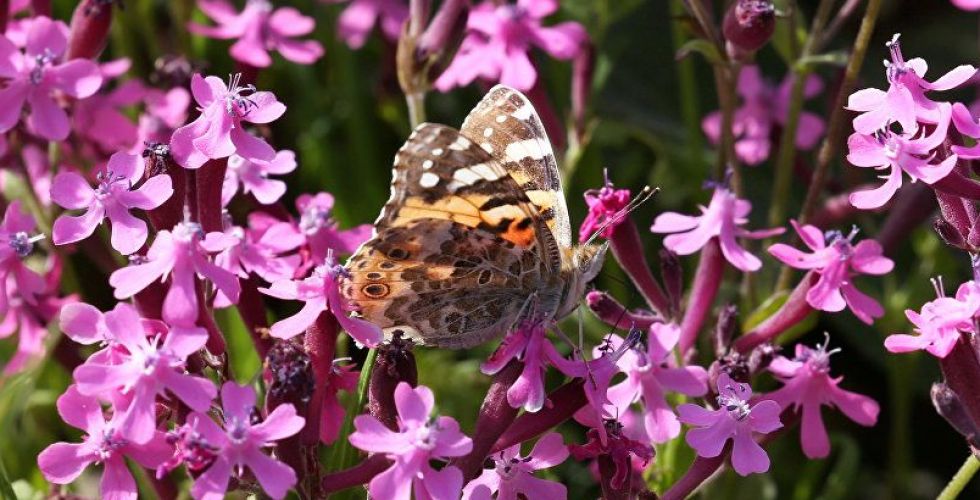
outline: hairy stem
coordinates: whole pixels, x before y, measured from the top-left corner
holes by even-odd
[[[980,468],[980,462],[975,455],[970,454],[953,477],[940,493],[937,497],[937,500],[952,500],[956,499],[972,479]]]

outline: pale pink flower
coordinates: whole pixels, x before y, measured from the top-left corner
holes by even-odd
[[[79,391],[83,395],[110,399],[113,392],[132,395],[127,408],[116,408],[120,432],[133,443],[144,443],[153,438],[156,431],[155,401],[158,396],[172,394],[193,410],[206,411],[216,394],[215,386],[206,378],[190,375],[185,372],[186,357],[202,349],[207,340],[207,332],[203,329],[170,329],[161,339],[159,335],[149,338],[145,333],[144,325],[135,309],[127,304],[118,304],[115,309],[104,314],[104,326],[114,342],[125,348],[126,352],[111,364],[104,359],[90,360],[76,368],[73,375]]]
[[[436,472],[430,464],[430,460],[464,456],[472,450],[472,440],[462,433],[456,420],[447,416],[431,416],[434,405],[433,391],[424,386],[413,388],[406,382],[400,382],[393,393],[398,416],[398,431],[392,431],[372,415],[358,415],[354,420],[355,431],[348,437],[351,445],[370,453],[383,453],[393,461],[393,465],[372,479],[367,487],[372,498],[396,500],[409,500],[414,490],[414,498],[428,498],[441,499],[458,498],[463,486],[463,475],[456,466],[447,466]]]
[[[850,195],[850,204],[861,209],[874,209],[882,206],[890,200],[902,184],[903,171],[909,175],[914,182],[918,180],[931,185],[945,178],[955,167],[957,160],[956,154],[937,160],[935,150],[946,138],[950,120],[951,108],[948,103],[938,103],[936,107],[937,124],[931,133],[926,133],[925,128],[915,129],[908,133],[896,133],[886,128],[878,130],[869,135],[854,133],[848,139],[848,162],[858,167],[870,167],[880,171],[888,171],[882,177],[886,182],[876,189],[855,192]]]
[[[127,438],[124,427],[119,414],[115,414],[109,421],[105,421],[102,408],[97,399],[80,394],[75,385],[69,387],[63,395],[58,398],[57,407],[59,414],[66,423],[85,432],[82,444],[60,442],[50,445],[38,455],[38,466],[45,478],[54,484],[67,484],[76,480],[89,465],[100,464],[104,466],[101,482],[100,498],[107,500],[136,500],[138,496],[137,485],[125,461],[127,457],[148,468],[156,468],[170,456],[172,449],[163,433],[154,430],[147,441],[137,445]]]
[[[321,192],[314,195],[302,194],[296,199],[296,206],[300,215],[299,228],[305,235],[310,246],[312,262],[317,265],[323,264],[330,250],[338,254],[352,254],[359,246],[370,238],[374,229],[371,224],[364,224],[345,230],[339,229],[338,224],[331,216],[334,203],[333,196],[325,192]]]
[[[846,108],[862,113],[853,120],[854,129],[860,134],[871,135],[895,122],[901,125],[903,133],[912,134],[918,131],[918,123],[935,124],[942,122],[939,103],[930,100],[925,93],[929,91],[942,91],[954,88],[965,82],[976,73],[976,69],[968,64],[959,66],[933,82],[929,82],[924,79],[928,66],[922,58],[915,58],[905,62],[899,42],[899,35],[897,34],[886,44],[890,51],[891,61],[886,61],[886,75],[890,86],[887,91],[872,88],[862,89],[850,95]]]
[[[973,139],[980,139],[980,122],[974,117],[974,113],[962,103],[957,102],[952,105],[952,121],[956,128],[960,133]],[[972,146],[952,145],[952,152],[958,157],[966,159],[976,159],[980,158],[980,141]]]
[[[346,269],[339,265],[334,265],[329,258],[327,263],[314,269],[313,275],[301,280],[278,280],[269,287],[260,289],[265,294],[285,300],[298,300],[306,302],[303,308],[293,316],[279,321],[271,326],[270,333],[273,337],[285,339],[291,338],[303,332],[314,323],[321,313],[329,311],[334,315],[342,327],[354,340],[363,345],[373,347],[383,340],[383,335],[380,328],[361,318],[349,317],[348,313],[354,308],[342,298],[339,290],[338,279],[347,273]]]
[[[717,380],[717,403],[719,410],[709,410],[694,404],[683,404],[677,407],[681,422],[696,427],[688,431],[686,438],[687,443],[702,457],[711,458],[719,456],[729,440],[733,441],[731,460],[732,466],[739,475],[745,476],[752,473],[767,472],[771,463],[765,451],[754,439],[754,433],[767,434],[781,428],[779,404],[771,400],[762,400],[753,405],[748,402],[753,394],[749,385],[733,381],[727,373],[722,373]]]
[[[33,250],[36,243],[44,238],[43,234],[32,234],[35,229],[35,221],[31,216],[22,210],[19,201],[13,201],[7,207],[0,228],[0,317],[6,316],[12,295],[9,283],[14,282],[16,289],[17,297],[29,304],[36,304],[36,296],[44,292],[46,286],[43,278],[25,265],[23,261]]]
[[[772,145],[771,141],[774,125],[784,126],[788,115],[793,77],[786,77],[778,88],[765,79],[756,65],[751,65],[741,68],[737,90],[742,99],[742,106],[735,110],[732,123],[732,131],[735,138],[735,151],[740,160],[749,165],[758,165],[769,157]],[[800,115],[797,126],[796,145],[800,150],[808,150],[814,147],[824,132],[825,126],[819,115],[803,110]],[[715,111],[706,116],[702,123],[702,128],[710,140],[717,145],[721,138],[721,111]],[[804,98],[811,98],[820,94],[824,88],[820,78],[809,74],[804,84]]]
[[[256,159],[252,160],[244,158],[236,154],[229,157],[222,190],[222,205],[226,206],[241,187],[244,193],[252,193],[258,202],[266,206],[279,200],[286,191],[286,185],[283,181],[269,178],[270,175],[285,175],[296,169],[297,165],[294,151],[284,150],[276,153],[275,157],[270,161]]]
[[[248,219],[252,227],[229,226],[223,233],[229,238],[234,239],[237,243],[228,247],[216,255],[214,260],[215,264],[246,281],[252,272],[267,282],[292,279],[300,263],[300,255],[294,254],[284,255],[302,246],[304,239],[291,223],[278,221],[264,227],[252,223],[262,218],[253,213]],[[233,304],[220,290],[215,299],[215,307],[227,307]]]
[[[952,4],[958,8],[968,11],[975,11],[980,10],[980,0],[951,0]]]
[[[913,325],[918,335],[894,334],[887,337],[884,344],[887,350],[893,353],[901,353],[924,349],[938,358],[944,358],[952,351],[962,334],[974,333],[974,319],[980,309],[980,284],[974,281],[963,283],[958,289],[955,297],[945,297],[940,281],[935,282],[938,298],[925,304],[919,313],[910,309],[906,310],[906,316]]]
[[[191,98],[190,92],[181,87],[175,87],[165,92],[155,89],[148,89],[144,100],[145,112],[141,114],[138,121],[137,130],[139,139],[134,149],[142,150],[148,143],[170,144],[172,133],[186,121]]]
[[[680,329],[676,324],[654,323],[649,330],[646,349],[640,344],[626,352],[619,360],[620,369],[627,375],[626,380],[610,388],[608,392],[609,401],[622,413],[634,402],[641,401],[644,428],[651,442],[658,444],[666,442],[680,435],[681,426],[676,415],[666,399],[667,392],[676,392],[690,396],[700,397],[706,394],[708,376],[703,367],[692,365],[677,367],[672,355],[680,337]],[[613,346],[621,341],[614,335]]]
[[[286,7],[274,9],[272,3],[266,0],[247,0],[242,11],[238,13],[232,4],[224,0],[197,0],[198,7],[218,26],[206,26],[191,22],[187,27],[192,33],[218,39],[237,39],[230,49],[232,59],[252,66],[262,68],[270,66],[272,61],[268,51],[277,50],[285,59],[300,64],[311,64],[322,56],[324,51],[321,44],[313,40],[296,40],[295,38],[307,35],[313,32],[315,25],[314,18],[302,15],[296,8]]]
[[[498,347],[480,367],[483,374],[492,375],[503,369],[513,359],[520,360],[523,364],[521,375],[507,390],[507,401],[512,408],[523,408],[529,412],[537,412],[544,406],[546,398],[544,379],[545,371],[551,363],[549,353],[554,350],[546,336],[545,326],[539,322],[527,322],[519,325],[504,338]]]
[[[777,402],[784,411],[792,407],[798,410],[802,407],[801,436],[801,443],[804,454],[809,458],[825,458],[830,453],[830,444],[821,413],[821,406],[837,407],[850,419],[863,426],[875,426],[880,407],[873,399],[838,387],[843,377],[834,378],[830,377],[830,356],[840,349],[828,350],[829,336],[825,344],[812,348],[797,343],[794,360],[778,355],[767,368],[785,385],[781,388],[764,396]]]
[[[529,56],[529,51],[536,46],[558,60],[570,60],[580,53],[588,36],[583,26],[576,22],[563,22],[550,27],[541,26],[543,19],[558,10],[558,0],[517,0],[516,4],[506,3],[499,5],[491,1],[484,2],[471,9],[467,22],[468,33],[451,64],[437,79],[434,86],[444,92],[454,87],[467,85],[478,78],[491,82],[504,84],[525,91],[529,90],[537,81],[537,72]]]
[[[264,453],[263,448],[274,446],[275,442],[297,434],[305,426],[305,419],[297,415],[292,404],[279,405],[259,423],[255,423],[257,415],[255,390],[248,386],[242,386],[230,381],[223,384],[221,391],[223,429],[208,415],[201,410],[191,413],[187,419],[185,438],[197,440],[195,445],[209,450],[213,455],[213,462],[198,476],[190,491],[195,499],[219,500],[224,498],[230,477],[241,477],[246,467],[253,473],[266,494],[277,500],[283,498],[296,483],[297,477],[292,468]],[[201,470],[192,463],[188,465],[194,470]]]
[[[784,264],[797,269],[814,270],[820,275],[819,281],[806,293],[806,300],[815,309],[833,312],[842,311],[846,306],[862,321],[869,324],[885,313],[878,302],[858,290],[851,279],[857,274],[882,275],[889,273],[894,265],[893,261],[882,255],[882,246],[875,240],[865,240],[852,244],[857,232],[856,227],[847,237],[838,231],[821,232],[819,228],[809,225],[800,225],[794,220],[790,222],[804,243],[812,252],[806,253],[780,242],[769,247],[768,252]]]
[[[149,210],[157,208],[170,198],[174,192],[171,179],[167,174],[155,175],[143,181],[145,161],[140,156],[117,152],[111,156],[104,170],[97,175],[97,187],[93,189],[81,175],[73,172],[62,172],[55,177],[51,189],[52,201],[69,210],[86,210],[81,216],[60,215],[55,221],[52,232],[53,242],[57,245],[73,243],[90,237],[106,217],[111,223],[111,246],[125,256],[140,249],[146,241],[148,234],[146,223],[129,212],[134,209]]]
[[[92,96],[102,86],[102,76],[97,65],[85,58],[62,62],[62,57],[67,47],[67,27],[62,23],[43,17],[35,17],[26,34],[26,44],[22,53],[8,38],[0,37],[0,78],[7,79],[5,86],[0,92],[0,134],[9,131],[19,122],[25,104],[31,108],[27,123],[32,133],[47,140],[60,141],[66,139],[70,130],[69,117],[56,101],[55,94],[59,92],[77,99]]]
[[[376,24],[380,25],[381,31],[388,40],[393,41],[397,40],[401,33],[402,27],[408,18],[408,2],[404,0],[352,0],[338,18],[338,35],[351,49],[357,49],[363,46],[368,36]],[[327,0],[328,3],[334,3],[345,0]]]
[[[463,491],[463,498],[469,500],[490,500],[496,492],[498,499],[536,498],[549,499],[567,498],[567,488],[561,483],[538,478],[533,475],[535,471],[553,467],[565,461],[569,455],[568,449],[564,444],[563,437],[555,431],[545,435],[538,440],[527,457],[521,456],[521,445],[517,444],[490,456],[494,466],[492,469],[484,469],[481,475],[466,485]]]
[[[45,352],[45,341],[48,337],[48,324],[59,312],[60,308],[70,306],[76,298],[72,296],[62,298],[56,295],[60,278],[59,270],[53,270],[48,273],[45,293],[36,296],[31,303],[22,299],[16,288],[16,282],[12,283],[11,298],[6,315],[0,318],[0,339],[7,338],[17,332],[17,349],[4,368],[3,373],[7,375],[21,371],[33,359],[39,358]]]
[[[163,304],[163,319],[174,326],[195,327],[199,311],[194,277],[198,275],[209,280],[234,303],[238,300],[240,286],[237,276],[211,262],[208,254],[222,251],[238,242],[220,232],[204,233],[198,224],[191,222],[177,223],[172,231],[160,230],[145,257],[145,261],[116,270],[109,278],[109,283],[114,289],[116,299],[123,300],[131,297],[155,281],[171,278],[171,283]]]
[[[747,200],[737,198],[734,193],[725,187],[717,186],[708,207],[700,206],[701,216],[688,216],[673,212],[666,212],[657,216],[650,230],[655,233],[675,233],[664,238],[664,247],[680,255],[688,255],[696,252],[706,245],[711,238],[717,237],[724,257],[735,267],[746,272],[757,271],[761,266],[761,261],[738,244],[736,237],[759,239],[781,234],[785,228],[779,228],[751,231],[738,227],[747,223],[752,204]]]
[[[192,95],[202,110],[200,116],[192,122],[178,129],[173,133],[170,144],[172,153],[176,161],[184,167],[194,169],[201,167],[210,159],[224,158],[236,153],[246,158],[271,161],[275,158],[275,150],[262,139],[245,132],[243,122],[265,124],[274,121],[284,113],[286,108],[271,92],[257,91],[253,85],[240,85],[240,75],[231,76],[228,87],[221,79],[213,76],[203,77],[196,73],[192,78],[191,85]]]

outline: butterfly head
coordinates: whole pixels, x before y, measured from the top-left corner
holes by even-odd
[[[581,300],[585,292],[586,285],[596,277],[601,269],[608,246],[608,242],[601,244],[586,244],[573,247],[569,251],[568,258],[563,261],[568,268],[562,270],[565,286],[556,317],[562,318],[572,313]]]

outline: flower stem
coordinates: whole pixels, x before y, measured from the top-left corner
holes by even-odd
[[[955,500],[971,480],[980,468],[980,462],[975,455],[970,454],[950,481],[944,488],[937,497],[937,500]]]
[[[425,93],[421,92],[414,92],[406,94],[406,100],[410,124],[413,129],[426,120],[425,106],[424,102],[425,98]]]
[[[681,325],[681,331],[679,345],[679,352],[684,356],[695,344],[699,332],[719,290],[725,265],[725,261],[718,243],[717,238],[712,238],[702,250],[687,306]]]
[[[494,453],[533,438],[564,422],[587,403],[583,389],[584,379],[574,379],[549,394],[548,398],[552,404],[535,413],[525,413],[515,420],[512,424],[496,442],[489,453]]]
[[[505,368],[496,374],[481,407],[473,433],[473,448],[469,454],[453,462],[463,473],[465,481],[470,481],[479,475],[483,468],[484,461],[496,441],[512,424],[518,413],[518,409],[511,406],[507,400],[507,392],[510,387],[519,377],[523,369],[523,363],[515,359],[510,362]]]
[[[625,220],[614,228],[612,237],[610,239],[612,252],[617,261],[646,300],[649,306],[662,316],[669,317],[671,313],[669,302],[662,289],[652,274],[643,250],[638,230],[632,220]]]
[[[731,174],[731,188],[737,196],[741,197],[743,193],[741,174],[735,154],[735,140],[733,128],[733,123],[736,104],[735,90],[740,68],[737,62],[719,63],[714,66],[715,85],[718,96],[721,113],[721,141],[719,147],[715,176],[720,180],[724,179],[730,168]]]

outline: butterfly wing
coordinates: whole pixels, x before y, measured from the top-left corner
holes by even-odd
[[[557,162],[545,129],[531,102],[521,92],[503,85],[497,85],[490,90],[464,121],[460,130],[462,135],[476,142],[506,170],[542,213],[548,214],[548,226],[561,249],[571,248],[571,227]]]
[[[422,344],[454,348],[473,346],[503,332],[517,321],[529,297],[533,295],[553,310],[561,290],[553,283],[561,265],[560,251],[548,226],[551,212],[539,210],[510,174],[488,152],[452,128],[433,124],[421,124],[395,156],[391,197],[376,222],[376,235],[359,249],[347,264],[351,277],[342,283],[342,294],[358,306],[361,316],[383,328],[389,337],[397,332]]]

